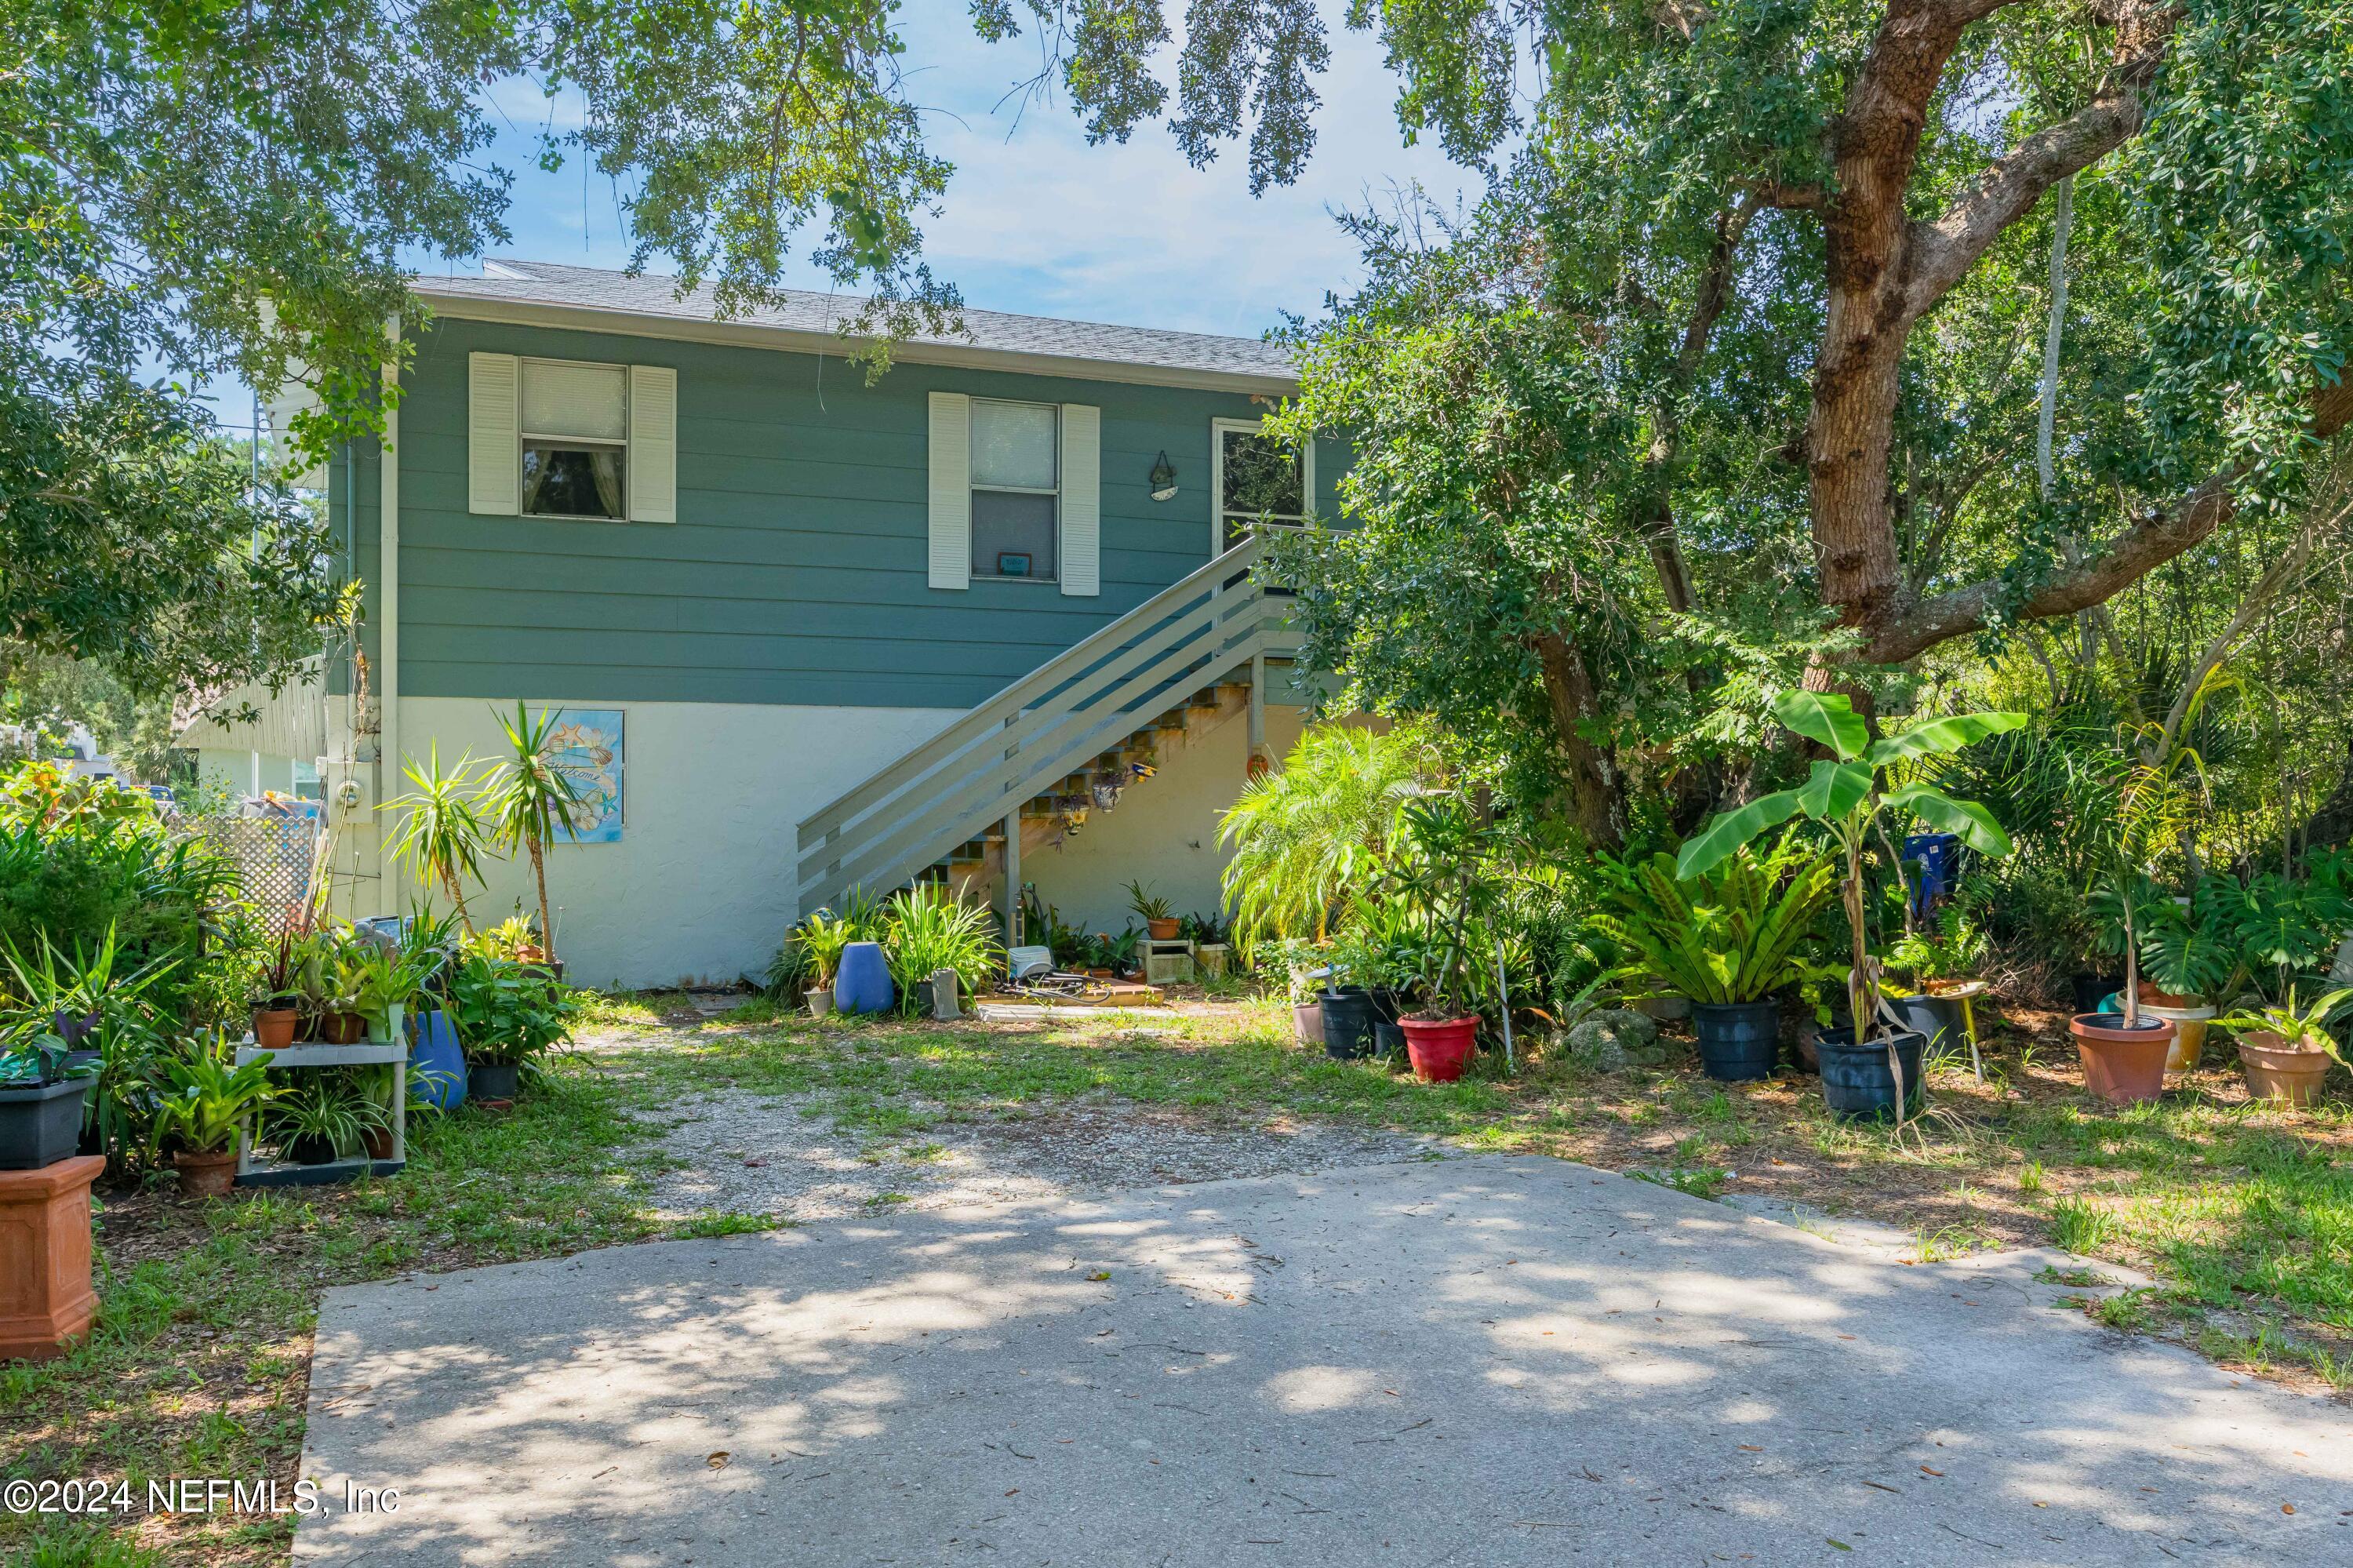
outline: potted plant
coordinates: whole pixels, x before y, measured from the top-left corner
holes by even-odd
[[[438,885],[449,897],[469,934],[476,929],[463,895],[466,883],[481,881],[480,862],[490,834],[478,806],[479,796],[470,753],[462,756],[455,769],[445,774],[438,760],[438,740],[430,749],[428,764],[421,769],[413,758],[405,758],[402,771],[415,787],[412,792],[384,803],[378,810],[405,813],[388,850],[396,863],[407,863],[428,885]]]
[[[234,1049],[226,1039],[194,1042],[190,1050],[162,1063],[163,1092],[157,1103],[155,1139],[175,1144],[173,1159],[184,1192],[192,1197],[225,1196],[234,1182],[240,1128],[248,1117],[270,1106],[282,1093],[268,1077],[268,1056],[236,1066]]]
[[[536,1072],[540,1058],[567,1037],[575,1005],[561,985],[536,967],[472,950],[450,976],[448,998],[451,1020],[466,1053],[471,1097],[493,1104],[510,1103],[519,1095],[524,1072]]]
[[[557,821],[568,822],[584,803],[575,779],[554,760],[555,714],[543,710],[534,721],[520,699],[512,723],[498,715],[509,748],[506,756],[494,764],[482,787],[491,841],[510,850],[520,848],[526,853],[533,870],[540,910],[540,955],[560,981],[563,969],[554,948],[552,911],[547,890],[544,855],[554,841]]]
[[[1644,980],[1688,998],[1703,1067],[1709,1076],[1730,1082],[1768,1077],[1778,1060],[1779,1025],[1777,992],[1818,979],[1821,971],[1802,955],[1811,927],[1830,902],[1836,873],[1830,860],[1810,853],[1787,832],[1768,853],[1759,856],[1743,844],[1717,866],[1679,880],[1674,861],[1662,853],[1636,868],[1629,886],[1619,891],[1617,913],[1595,916],[1593,926],[1635,957],[1619,975]]]
[[[276,948],[260,971],[255,987],[251,1021],[254,1042],[260,1048],[275,1052],[290,1046],[301,1021],[301,995],[298,988],[294,934],[290,931],[281,935]]]
[[[27,1031],[0,1049],[0,1170],[37,1170],[75,1155],[84,1121],[86,1097],[96,1082],[100,1069],[95,1062],[72,1062],[64,1038],[54,1033]]]
[[[1901,976],[1904,983],[1885,983],[1885,1005],[1905,1026],[1924,1034],[1928,1057],[1941,1055],[1963,1032],[1965,1022],[1961,1001],[1947,993],[1966,983],[1986,959],[1989,945],[1986,933],[1972,922],[1958,905],[1949,903],[1938,910],[1935,927],[1909,929],[1890,947],[1883,966],[1888,976]]]
[[[2213,885],[2203,881],[2186,897],[2151,899],[2138,945],[2138,960],[2147,983],[2143,988],[2142,1004],[2147,1014],[2172,1023],[2175,1029],[2166,1065],[2168,1072],[2192,1071],[2198,1066],[2210,1024],[2217,1011],[2211,1000],[2232,980],[2236,964],[2223,902],[2213,895]]]
[[[803,921],[798,937],[813,980],[805,998],[810,1015],[822,1016],[833,1010],[833,982],[844,950],[855,935],[849,922],[820,909]]]
[[[1132,911],[1145,923],[1146,933],[1151,940],[1174,940],[1179,937],[1180,921],[1174,916],[1169,899],[1152,893],[1138,880],[1132,880],[1127,885]]]
[[[302,1082],[274,1098],[269,1118],[269,1133],[286,1160],[298,1165],[314,1166],[332,1162],[360,1149],[368,1130],[386,1125],[382,1108],[328,1071],[305,1073]]]
[[[2154,845],[2175,842],[2190,821],[2189,800],[2168,767],[2139,762],[2127,770],[2119,784],[2113,830],[2103,839],[2088,898],[2094,915],[2113,936],[2125,962],[2121,1012],[2078,1012],[2070,1022],[2090,1094],[2119,1105],[2158,1099],[2176,1027],[2169,1020],[2144,1013],[2140,968],[2141,936],[2163,898],[2146,869]]]
[[[1394,898],[1428,935],[1428,940],[1416,950],[1418,1007],[1401,1017],[1409,1058],[1417,1077],[1430,1083],[1459,1080],[1473,1050],[1479,1019],[1470,993],[1470,945],[1492,898],[1482,874],[1482,858],[1492,843],[1493,830],[1467,802],[1451,792],[1409,800],[1400,812],[1398,852],[1384,868],[1377,886],[1383,895]]]
[[[1220,911],[1205,914],[1198,912],[1186,917],[1186,928],[1179,932],[1191,941],[1195,959],[1204,976],[1221,977],[1227,972],[1230,956],[1229,936]]]
[[[2010,840],[1980,803],[1954,800],[1918,779],[1895,783],[1896,776],[1922,758],[1948,755],[1988,736],[2021,727],[2026,715],[2007,711],[1929,719],[1898,735],[1873,741],[1847,695],[1799,690],[1776,698],[1771,708],[1779,723],[1831,752],[1832,759],[1813,761],[1806,784],[1757,799],[1720,815],[1683,847],[1677,860],[1678,876],[1687,879],[1714,868],[1766,831],[1800,814],[1830,830],[1842,862],[1841,894],[1852,941],[1847,995],[1852,1029],[1826,1031],[1817,1038],[1825,1102],[1841,1116],[1872,1118],[1894,1114],[1901,1127],[1920,1098],[1923,1038],[1915,1030],[1884,1027],[1873,1001],[1881,994],[1868,942],[1864,871],[1865,851],[1916,821],[1988,854],[2008,854]]]
[[[2353,996],[2353,988],[2334,989],[2299,1008],[2295,987],[2291,983],[2281,1004],[2239,1008],[2213,1022],[2235,1033],[2242,1068],[2252,1097],[2298,1106],[2310,1105],[2317,1098],[2331,1061],[2345,1060],[2328,1026]]]

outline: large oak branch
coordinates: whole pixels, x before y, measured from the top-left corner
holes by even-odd
[[[2126,0],[2116,16],[2116,34],[2111,66],[2089,103],[2074,114],[2035,133],[1986,169],[1965,197],[1934,221],[1913,223],[1908,238],[1905,314],[1915,320],[1950,291],[2007,228],[2022,217],[2059,181],[2092,165],[2138,132],[2144,116],[2143,92],[2163,60],[2177,15],[2171,8],[2144,0]]]
[[[2110,540],[2081,566],[2047,583],[2008,614],[2010,620],[2036,620],[2066,615],[2100,604],[2154,569],[2208,538],[2232,515],[2233,488],[2245,474],[2236,468],[2211,477],[2168,509],[2137,521]],[[2003,597],[2003,584],[1989,578],[1916,603],[1905,614],[1890,618],[1854,655],[1863,662],[1899,664],[1946,641],[1987,628]],[[2316,439],[2328,440],[2353,422],[2353,382],[2341,381],[2314,393],[2309,430]]]

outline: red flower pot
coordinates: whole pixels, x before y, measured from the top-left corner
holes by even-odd
[[[1433,1021],[1406,1017],[1399,1021],[1406,1035],[1409,1058],[1417,1078],[1426,1082],[1443,1083],[1460,1080],[1474,1045],[1478,1018],[1473,1014],[1455,1018]]]

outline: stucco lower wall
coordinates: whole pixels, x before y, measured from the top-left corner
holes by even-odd
[[[589,694],[546,700],[544,705],[620,709],[627,715],[623,834],[618,843],[555,846],[548,862],[549,900],[556,907],[558,949],[577,984],[633,987],[728,981],[764,971],[791,919],[797,825],[803,817],[956,717],[960,710],[619,702]],[[470,750],[479,758],[496,755],[505,744],[491,703],[477,699],[404,698],[400,705],[401,749],[422,758],[438,739],[445,768]],[[504,919],[518,900],[535,912],[528,861],[491,864],[486,892],[469,898],[480,920]],[[387,903],[398,907],[411,893],[404,874]]]
[[[1238,715],[1164,758],[1157,773],[1126,789],[1112,812],[1092,814],[1081,832],[1056,847],[1030,851],[1022,863],[1023,879],[1071,926],[1116,934],[1134,920],[1125,885],[1134,878],[1169,900],[1177,915],[1219,908],[1221,875],[1230,854],[1218,844],[1218,823],[1243,786],[1247,757],[1248,717]],[[1303,708],[1270,704],[1266,713],[1267,742],[1277,761],[1287,756],[1302,732]]]

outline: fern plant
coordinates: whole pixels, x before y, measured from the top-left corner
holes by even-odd
[[[1707,872],[1679,881],[1674,859],[1662,853],[1630,867],[1630,884],[1619,895],[1617,910],[1595,916],[1594,927],[1635,957],[1619,971],[1620,978],[1644,978],[1703,1003],[1737,1003],[1759,1001],[1794,984],[1810,983],[1836,974],[1810,960],[1805,952],[1817,917],[1827,908],[1836,886],[1837,872],[1831,860],[1803,851],[1788,835],[1764,856],[1744,846]]]

